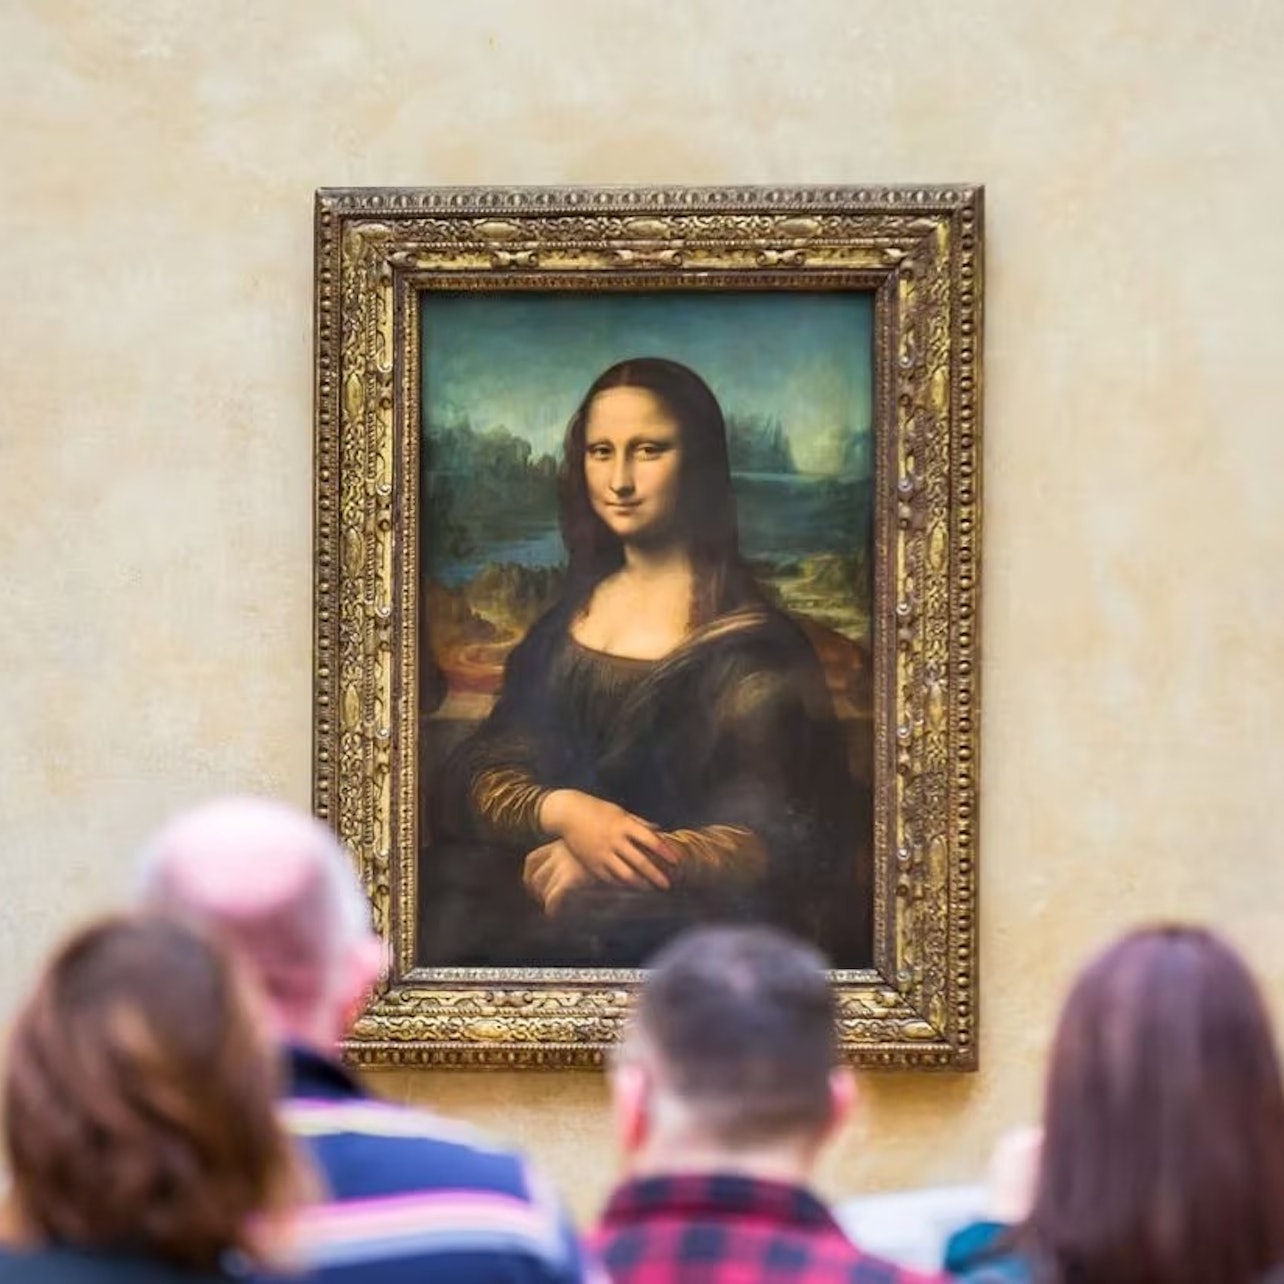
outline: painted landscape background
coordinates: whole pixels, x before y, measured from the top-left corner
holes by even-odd
[[[743,550],[767,591],[806,627],[825,667],[840,715],[868,715],[868,658],[872,593],[872,295],[861,293],[796,294],[679,292],[642,295],[520,294],[425,294],[422,304],[422,563],[424,582],[423,712],[466,718],[483,717],[498,686],[505,656],[561,589],[565,555],[557,525],[556,480],[565,426],[588,385],[605,367],[630,356],[663,356],[688,364],[710,384],[726,415]]]

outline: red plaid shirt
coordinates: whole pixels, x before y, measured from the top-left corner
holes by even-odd
[[[655,1177],[625,1184],[613,1194],[592,1242],[615,1284],[926,1284],[931,1279],[860,1251],[844,1233],[825,1206],[805,1188],[731,1175]]]

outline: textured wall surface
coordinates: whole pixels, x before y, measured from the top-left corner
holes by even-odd
[[[122,893],[133,846],[164,811],[229,786],[309,799],[311,198],[321,184],[984,181],[989,237],[982,823],[983,1070],[977,1076],[869,1078],[863,1116],[825,1168],[832,1194],[972,1176],[999,1129],[1033,1109],[1050,1019],[1066,976],[1085,948],[1140,917],[1179,914],[1211,918],[1245,947],[1284,1002],[1284,950],[1277,924],[1284,893],[1284,614],[1279,595],[1284,528],[1275,511],[1284,458],[1279,283],[1284,277],[1278,123],[1284,116],[1284,8],[1261,0],[873,3],[868,0],[691,0],[670,9],[635,0],[471,0],[466,5],[318,0],[0,0],[0,860],[0,1013],[9,1009],[55,932]],[[552,1168],[583,1215],[598,1204],[615,1165],[597,1075],[385,1075],[385,1088],[512,1134]]]

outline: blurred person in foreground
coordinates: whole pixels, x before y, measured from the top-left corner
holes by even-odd
[[[1034,1131],[1013,1134],[998,1147],[995,1185],[1007,1212],[955,1234],[947,1248],[946,1267],[972,1284],[1253,1284],[1284,1265],[1284,1092],[1270,1018],[1257,986],[1242,960],[1224,941],[1200,927],[1162,926],[1134,931],[1101,953],[1081,971],[1062,1010],[1047,1075],[1041,1145]]]
[[[335,1047],[381,977],[386,952],[370,925],[369,906],[349,857],[326,825],[286,805],[250,797],[214,801],[177,817],[154,838],[142,856],[140,893],[145,904],[190,916],[215,928],[244,959],[262,984],[289,1070],[284,1116],[292,1131],[307,1147],[326,1186],[326,1198],[301,1216],[299,1239],[305,1262],[325,1284],[385,1284],[439,1277],[456,1284],[503,1279],[508,1284],[574,1284],[586,1275],[580,1247],[560,1206],[540,1178],[519,1158],[460,1124],[374,1099],[335,1057]]]
[[[659,953],[643,988],[634,1023],[612,1069],[612,1097],[617,1134],[626,1159],[627,1178],[609,1200],[594,1242],[615,1284],[771,1281],[825,1284],[912,1284],[927,1278],[860,1251],[807,1184],[819,1155],[849,1114],[855,1100],[854,1078],[838,1061],[834,998],[821,957],[812,949],[768,928],[721,927],[692,930]]]
[[[0,1281],[48,1284],[189,1284],[230,1279],[248,1269],[288,1265],[286,1215],[306,1186],[306,1173],[276,1116],[275,1085],[278,1060],[251,991],[221,945],[191,927],[153,915],[113,917],[79,931],[56,951],[12,1028],[3,1085],[3,1134],[12,1179],[4,1207],[5,1246],[0,1251]]]

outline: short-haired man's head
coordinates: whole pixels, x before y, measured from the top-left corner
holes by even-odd
[[[289,1019],[306,1015],[337,999],[348,954],[372,939],[368,902],[348,856],[331,831],[317,819],[284,804],[258,798],[230,798],[210,802],[178,816],[157,834],[142,854],[140,877],[142,903],[213,925],[248,961],[275,1009]]]
[[[648,1055],[661,1090],[679,1102],[696,1126],[714,1142],[730,1149],[746,1148],[820,1135],[830,1122],[833,1108],[831,1076],[838,1062],[834,996],[820,954],[775,930],[761,927],[709,927],[686,933],[657,955],[639,1001],[633,1037]]]
[[[285,1209],[302,1187],[294,1151],[276,1116],[277,1059],[254,994],[232,957],[214,938],[187,924],[151,914],[113,917],[77,932],[55,953],[13,1026],[3,1084],[3,1128],[20,1228],[36,1238],[86,1249],[128,1250],[195,1269],[211,1270],[227,1250],[262,1251],[251,1216]]]

